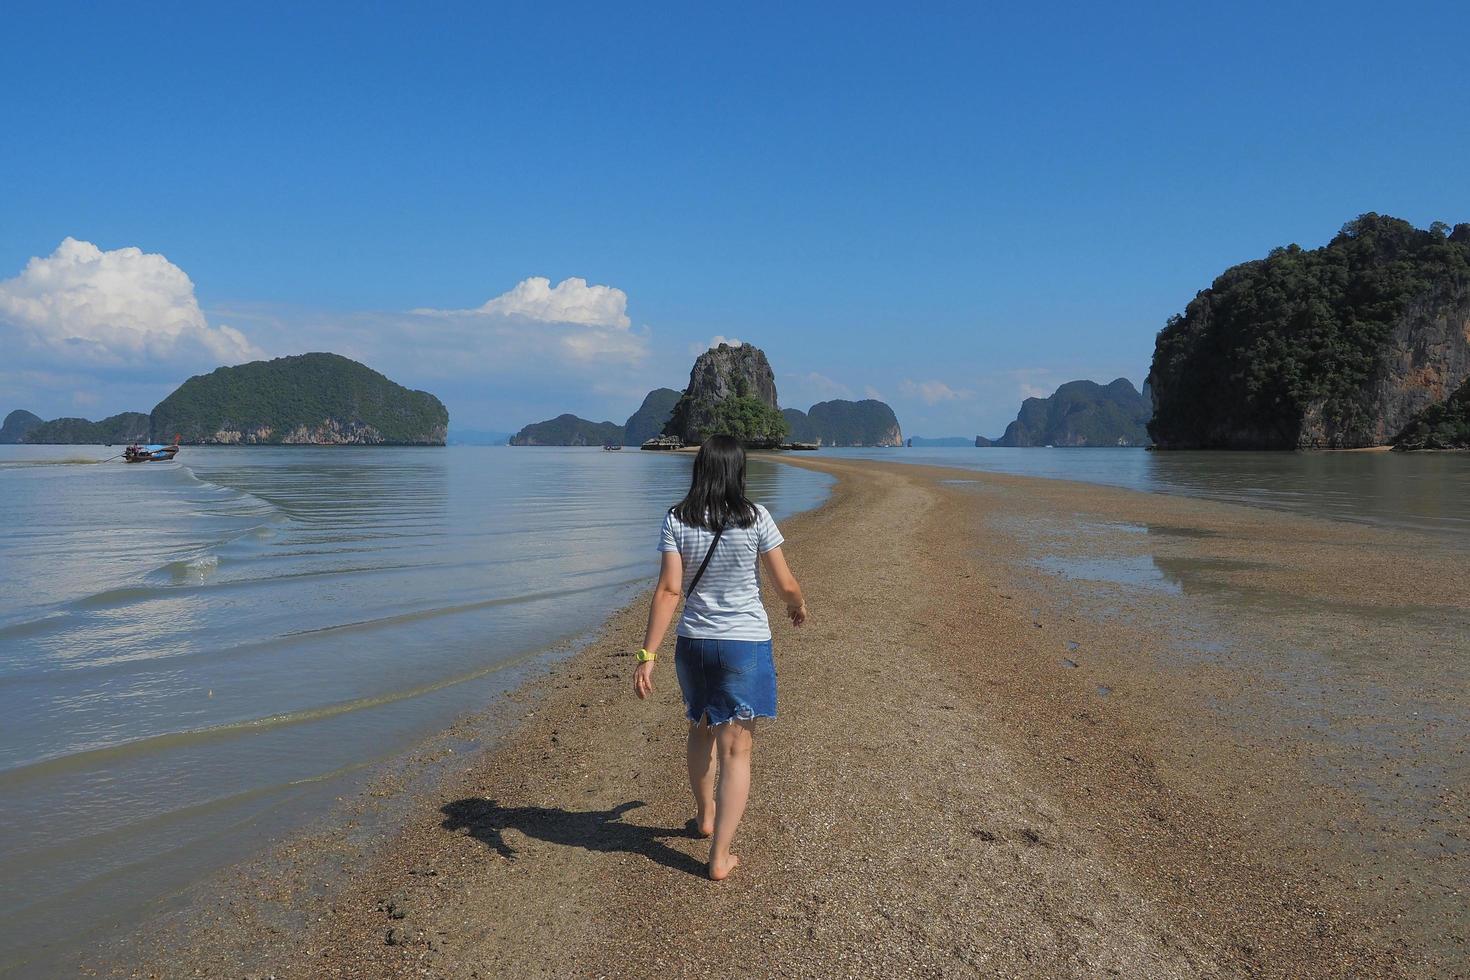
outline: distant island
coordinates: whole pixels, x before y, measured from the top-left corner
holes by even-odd
[[[873,399],[855,401],[839,399],[816,403],[805,413],[795,409],[786,409],[782,411],[791,428],[791,439],[796,442],[807,442],[839,447],[890,446],[903,446],[903,437],[896,415],[886,403]]]
[[[787,441],[835,446],[899,446],[904,442],[898,420],[889,406],[878,400],[833,400],[814,404],[808,412],[779,408],[774,373],[764,352],[750,344],[733,346],[723,343],[697,356],[687,386],[681,391],[665,387],[651,391],[624,425],[586,420],[571,414],[525,426],[509,442],[519,446],[593,446],[610,442],[635,447],[656,436],[668,436],[693,445],[716,431],[734,435],[752,447],[774,447]]]
[[[449,413],[434,395],[405,388],[361,364],[336,354],[312,353],[219,368],[189,379],[147,414],[126,412],[98,422],[69,418],[40,422],[29,412],[12,412],[6,419],[5,436],[20,433],[16,441],[34,444],[118,444],[136,441],[167,442],[177,437],[185,444],[253,445],[268,444],[445,445]]]
[[[682,396],[682,392],[671,388],[659,388],[649,392],[640,406],[626,421],[621,444],[629,446],[641,446],[645,441],[660,435],[671,417],[675,406]]]
[[[1249,449],[1348,448],[1438,442],[1437,431],[1453,432],[1458,408],[1448,405],[1431,420],[1425,413],[1461,389],[1470,373],[1470,224],[1435,224],[1425,231],[1396,218],[1369,213],[1347,223],[1326,247],[1308,250],[1295,245],[1274,249],[1268,256],[1229,268],[1166,324],[1157,338],[1150,375],[1155,404],[1149,431],[1160,449],[1218,448]]]
[[[1152,413],[1152,404],[1146,383],[1142,393],[1125,378],[1118,378],[1105,386],[1088,380],[1068,381],[1046,398],[1025,398],[1016,418],[996,440],[976,436],[974,446],[1019,447],[1053,446],[1093,447],[1146,446],[1149,442],[1147,424]]]
[[[610,421],[602,422],[589,421],[570,414],[564,414],[552,419],[527,425],[510,438],[509,444],[513,446],[601,446],[611,443],[621,446],[623,439],[624,427]]]
[[[156,406],[151,415],[151,431],[156,441],[181,433],[183,442],[206,444],[444,445],[447,436],[448,412],[438,398],[426,392],[407,389],[362,364],[332,353],[310,353],[229,367],[191,378]]]
[[[0,425],[0,444],[17,444],[25,441],[25,436],[30,432],[43,424],[43,419],[27,410],[12,410]]]

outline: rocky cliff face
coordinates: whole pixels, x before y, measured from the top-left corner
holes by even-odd
[[[665,434],[677,436],[687,443],[699,443],[705,433],[718,426],[720,404],[739,398],[752,399],[775,413],[777,409],[777,392],[772,369],[764,352],[748,343],[734,348],[724,343],[698,356],[692,369],[688,386],[678,401],[664,430]]]
[[[1393,444],[1396,450],[1445,449],[1470,449],[1470,378],[1450,397],[1417,413],[1405,428],[1394,437]]]
[[[1328,418],[1321,399],[1308,404],[1297,444],[1304,448],[1350,448],[1387,444],[1426,408],[1446,401],[1470,375],[1470,286],[1445,289],[1416,300],[1395,323],[1382,350],[1369,387],[1366,424],[1343,425]]]
[[[1150,376],[1154,389],[1151,433],[1159,448],[1226,448],[1249,449],[1352,448],[1385,444],[1428,407],[1442,402],[1470,376],[1470,224],[1419,229],[1399,219],[1368,213],[1350,222],[1324,247],[1307,250],[1293,244],[1224,271],[1158,334]]]

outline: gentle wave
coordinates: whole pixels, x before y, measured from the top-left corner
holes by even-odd
[[[548,648],[538,648],[481,668],[400,690],[297,711],[225,723],[207,727],[144,737],[113,745],[81,750],[13,767],[0,772],[0,791],[9,791],[41,778],[85,769],[94,765],[219,740],[244,736],[331,718],[415,698],[486,677],[534,658]]]

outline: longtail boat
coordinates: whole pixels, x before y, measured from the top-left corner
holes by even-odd
[[[174,443],[166,445],[150,444],[146,445],[135,443],[128,445],[122,455],[124,461],[128,463],[159,462],[172,460],[180,450],[179,439],[177,435]]]

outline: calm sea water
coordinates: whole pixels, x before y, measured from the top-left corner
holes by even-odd
[[[516,683],[546,650],[574,641],[652,581],[656,530],[662,511],[686,487],[691,457],[626,451],[457,447],[442,449],[189,448],[172,464],[94,463],[111,451],[92,447],[0,447],[0,882],[7,894],[9,928],[0,932],[0,974],[38,976],[64,962],[67,950],[125,923],[219,866],[236,861],[320,813],[367,771]],[[1470,544],[1470,455],[1149,453],[1138,450],[955,449],[823,450],[823,456],[862,457],[1067,479],[1203,497],[1425,531]],[[751,490],[781,518],[821,502],[831,481],[817,473],[753,460]]]
[[[1470,546],[1470,453],[1321,452],[1317,453],[1151,452],[1141,449],[970,448],[917,449],[823,449],[823,455],[889,460],[1112,485],[1142,491],[1177,494],[1290,511],[1312,516],[1420,530],[1459,540]]]
[[[73,946],[99,937],[83,929],[125,923],[212,869],[239,859],[326,809],[369,764],[392,757],[468,710],[490,703],[537,654],[583,635],[650,582],[657,569],[656,534],[663,511],[687,487],[691,456],[571,449],[187,448],[173,464],[92,463],[112,452],[98,447],[4,447],[0,449],[0,876],[7,898],[7,929],[0,931],[0,973],[29,976],[59,968]],[[820,474],[753,460],[751,492],[780,518],[821,502],[831,481]]]

